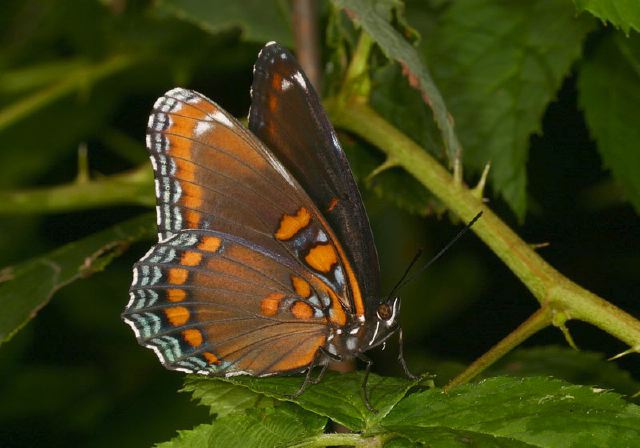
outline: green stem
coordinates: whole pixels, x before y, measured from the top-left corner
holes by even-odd
[[[82,66],[69,73],[59,81],[44,88],[0,110],[0,131],[4,129],[28,115],[41,108],[74,91],[90,85],[101,79],[111,75],[130,66],[135,61],[131,58],[123,55],[118,55],[97,64],[88,66]]]
[[[84,182],[77,182],[52,187],[18,191],[0,192],[0,214],[50,213],[125,204],[150,206],[155,203],[152,188],[152,171],[146,164],[135,170],[126,173]]]
[[[368,75],[370,53],[373,46],[373,41],[367,33],[361,33],[349,65],[346,72],[343,84],[343,95],[349,95],[346,89],[357,89],[359,95],[368,96],[370,85],[370,81]],[[357,92],[351,92],[353,95]]]
[[[465,384],[527,339],[532,335],[544,328],[552,324],[552,314],[548,307],[542,307],[532,315],[515,330],[470,365],[460,374],[451,380],[443,389],[445,392],[459,385]]]
[[[360,434],[350,433],[329,433],[327,434],[323,434],[306,441],[294,445],[290,448],[309,448],[337,446],[346,446],[360,448],[381,448],[386,440],[394,436],[387,434],[371,437],[365,437]]]
[[[334,98],[326,101],[326,107],[336,126],[355,134],[379,148],[412,175],[464,221],[468,221],[482,209],[485,213],[472,229],[529,289],[542,306],[548,306],[557,312],[564,312],[568,318],[575,318],[592,324],[632,346],[640,345],[640,322],[613,305],[569,280],[545,261],[525,242],[463,184],[457,184],[447,170],[417,144],[383,118],[361,99]]]

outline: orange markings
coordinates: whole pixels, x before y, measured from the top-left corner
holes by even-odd
[[[216,252],[220,247],[221,243],[221,239],[217,237],[211,236],[204,236],[201,242],[197,245],[198,249],[209,252]]]
[[[261,311],[263,315],[268,316],[273,316],[277,314],[280,302],[285,296],[284,294],[280,293],[271,293],[261,301]]]
[[[339,202],[337,198],[333,197],[330,201],[327,208],[327,212],[332,212],[338,203]]]
[[[296,318],[306,320],[312,317],[314,313],[313,309],[310,305],[305,302],[300,301],[296,301],[291,307],[290,309],[292,313]]]
[[[175,177],[181,180],[192,182],[195,180],[195,174],[196,166],[190,161],[177,158],[174,158],[176,169]]]
[[[191,159],[191,142],[189,139],[174,135],[169,134],[165,136],[169,139],[169,146],[168,151],[171,156],[184,159]]]
[[[268,107],[271,112],[275,112],[277,108],[278,104],[278,100],[274,95],[270,95],[268,101]]]
[[[272,76],[272,79],[271,84],[274,90],[279,90],[281,89],[282,81],[282,76],[279,72],[274,72]]]
[[[180,285],[185,283],[188,277],[188,272],[186,269],[176,268],[171,268],[168,272],[168,282],[172,284]]]
[[[180,326],[185,324],[189,320],[190,314],[189,310],[186,307],[178,306],[166,308],[165,307],[164,311],[168,321],[174,326]]]
[[[219,364],[220,362],[217,356],[210,352],[203,352],[202,355],[207,361],[210,364]]]
[[[183,136],[191,136],[194,130],[196,122],[193,118],[197,117],[186,117],[184,113],[180,113],[180,115],[174,114],[170,114],[171,120],[171,125],[166,132],[171,134],[175,134]],[[204,115],[201,111],[198,118]]]
[[[321,214],[319,218],[320,223],[324,228],[329,230],[330,238],[331,241],[336,241],[335,248],[337,251],[345,271],[352,294],[354,305],[355,303],[355,311],[357,316],[364,316],[364,303],[358,280],[344,251],[339,242],[337,242],[327,222]]]
[[[198,252],[189,251],[185,251],[187,252],[184,252],[181,258],[180,264],[182,265],[191,266],[196,266],[200,263],[202,258],[202,254]]]
[[[185,216],[186,224],[187,224],[186,228],[192,228],[190,229],[198,228],[200,224],[201,216],[199,212],[191,210],[185,210],[184,214]]]
[[[202,205],[203,201],[203,189],[198,185],[186,182],[181,182],[180,186],[182,190],[181,204],[188,208],[194,209],[198,209]]]
[[[197,347],[201,345],[203,341],[203,337],[201,332],[197,329],[187,329],[182,332],[183,337],[185,341],[193,347]]]
[[[305,207],[301,207],[295,215],[283,215],[280,221],[280,224],[274,236],[279,240],[287,240],[295,236],[298,232],[309,224],[311,220],[311,214]]]
[[[180,302],[185,300],[186,298],[186,291],[181,289],[167,289],[166,294],[167,299],[171,302]]]
[[[305,260],[309,266],[319,272],[324,273],[330,272],[332,268],[338,261],[336,251],[334,247],[331,243],[325,243],[321,244],[318,244],[311,248],[305,257]]]
[[[313,361],[320,346],[324,344],[327,339],[323,336],[319,336],[309,339],[300,345],[291,353],[280,361],[280,362],[273,366],[271,370],[275,372],[284,372],[300,368],[301,367],[309,365]]]
[[[282,76],[278,73],[274,73],[271,83],[272,87],[275,91],[282,91]],[[268,95],[268,108],[270,112],[275,112],[278,106],[279,101],[276,95]]]
[[[308,282],[301,278],[293,275],[291,277],[292,285],[294,289],[297,294],[304,298],[308,298],[312,292],[311,287]]]
[[[336,294],[331,288],[327,288],[326,291],[330,297],[331,301],[330,310],[330,320],[334,323],[340,326],[344,326],[346,324],[347,320],[346,314],[343,308],[342,304],[340,300]]]

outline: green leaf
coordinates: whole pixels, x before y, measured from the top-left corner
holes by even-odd
[[[214,429],[212,424],[201,424],[190,430],[179,430],[177,436],[169,441],[163,443],[159,443],[154,446],[157,448],[200,448],[209,446],[209,441],[214,434]]]
[[[426,39],[426,54],[433,71],[434,78],[440,87],[453,115],[460,138],[465,149],[465,163],[479,170],[491,161],[490,182],[494,188],[508,203],[518,217],[522,218],[526,210],[526,166],[530,134],[540,130],[540,122],[545,109],[554,96],[573,63],[580,56],[582,42],[594,22],[584,17],[576,19],[574,9],[569,3],[560,1],[499,2],[493,1],[462,0],[451,3],[439,25]]]
[[[395,444],[386,444],[384,448],[391,448],[395,446],[402,447],[415,447],[416,443],[431,448],[453,448],[457,447],[464,448],[472,447],[485,448],[521,448],[534,447],[535,445],[528,444],[511,438],[484,434],[480,432],[459,430],[439,427],[427,428],[414,427],[405,429],[403,435],[407,438],[398,443],[398,439],[394,439]]]
[[[207,378],[202,381],[223,382],[228,382],[246,387],[255,392],[280,400],[289,400],[310,411],[330,418],[334,421],[354,431],[365,431],[375,428],[380,420],[402,399],[409,389],[418,384],[421,380],[412,381],[400,378],[388,377],[383,377],[373,374],[369,376],[368,387],[370,402],[378,412],[374,414],[365,407],[361,392],[361,386],[364,372],[354,372],[343,374],[328,372],[319,384],[309,386],[303,394],[293,399],[288,397],[299,389],[304,379],[302,376],[294,377],[277,377],[257,378],[242,376],[227,378]]]
[[[215,415],[219,418],[233,412],[237,412],[246,409],[257,407],[268,407],[273,406],[275,400],[268,398],[261,394],[258,394],[243,386],[239,386],[225,381],[212,380],[204,376],[198,375],[190,375],[186,377],[184,388],[180,391],[192,393],[193,399],[199,401],[199,404],[210,407],[210,414]]]
[[[432,108],[435,121],[442,134],[442,138],[450,163],[457,158],[461,149],[460,144],[454,130],[454,126],[441,95],[415,48],[397,31],[391,25],[388,20],[388,10],[384,3],[361,0],[333,0],[336,5],[348,11],[350,16],[370,35],[388,57],[398,62],[401,66],[411,85],[418,89],[424,100]]]
[[[90,236],[63,246],[47,254],[15,266],[5,268],[0,271],[0,307],[4,310],[0,314],[0,343],[6,342],[21,328],[34,317],[40,309],[46,305],[56,291],[72,282],[100,271],[127,248],[132,242],[155,235],[155,229],[152,225],[153,219],[150,214],[145,214]]]
[[[442,141],[432,118],[433,114],[415,91],[408,83],[396,64],[388,64],[383,67],[376,69],[372,75],[372,86],[370,103],[384,118],[407,134],[417,143],[439,158],[447,157],[442,152]],[[367,181],[365,185],[379,196],[414,214],[426,215],[439,205],[429,191],[414,178],[407,175],[405,171],[397,168],[383,171]],[[370,155],[370,163],[363,163],[368,151],[359,144],[353,144],[344,149],[358,161],[353,166],[360,178],[364,178],[382,163]]]
[[[233,413],[218,419],[212,425],[201,425],[190,431],[181,431],[177,437],[169,442],[156,445],[160,448],[207,447],[225,447],[240,446],[244,448],[260,448],[268,446],[290,446],[305,439],[322,434],[327,423],[327,419],[288,403],[283,403],[277,407],[249,409],[245,412]]]
[[[606,22],[608,22],[621,29],[628,34],[630,28],[640,32],[640,3],[636,0],[574,0],[576,8],[580,11],[587,11],[596,17]]]
[[[597,446],[636,446],[640,436],[640,407],[626,402],[617,394],[589,387],[571,385],[562,381],[543,378],[530,378],[520,379],[500,377],[485,380],[478,384],[460,386],[445,394],[440,390],[431,390],[411,395],[398,404],[381,423],[385,429],[417,441],[421,440],[415,428],[444,428],[511,439],[540,447]]]
[[[634,379],[628,371],[622,369],[614,362],[607,361],[601,353],[575,350],[567,347],[557,346],[549,346],[529,349],[520,349],[511,353],[498,364],[487,371],[487,376],[508,375],[518,377],[548,375],[576,384],[596,386],[613,390],[619,393],[631,395],[640,390],[640,383]]]
[[[239,2],[200,0],[162,0],[158,7],[161,12],[170,14],[193,23],[207,32],[215,34],[237,29],[241,31],[243,40],[262,43],[274,40],[286,45],[292,45],[293,41],[288,8],[287,4],[276,0],[267,1],[263,0],[246,0]]]
[[[579,95],[579,102],[585,113],[587,124],[592,135],[596,140],[605,165],[610,169],[616,181],[622,185],[624,192],[636,211],[640,214],[640,152],[637,145],[640,140],[640,128],[638,124],[638,112],[640,108],[640,39],[637,35],[630,39],[625,39],[620,36],[607,36],[599,46],[592,57],[585,61],[581,68],[578,81]]]

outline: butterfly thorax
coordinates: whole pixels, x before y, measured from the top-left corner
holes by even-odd
[[[327,343],[325,349],[331,355],[344,358],[351,358],[383,343],[399,329],[397,319],[399,314],[400,302],[400,298],[392,298],[382,302],[376,307],[365,317],[353,318],[349,324],[343,327],[333,329],[327,339]]]

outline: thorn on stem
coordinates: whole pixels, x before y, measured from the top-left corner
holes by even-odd
[[[479,199],[483,200],[484,191],[488,177],[489,172],[491,167],[491,162],[488,162],[485,166],[481,175],[480,179],[475,187],[471,191],[472,195]]]
[[[396,167],[400,165],[395,160],[391,158],[387,158],[384,162],[369,173],[365,180],[367,183],[371,182],[374,177],[387,170]]]
[[[630,348],[607,359],[608,361],[612,361],[618,359],[619,359],[629,354],[634,353],[640,353],[640,345],[636,345],[636,346]]]
[[[552,320],[552,324],[556,327],[560,329],[564,336],[569,346],[575,350],[579,350],[573,338],[570,333],[566,323],[569,319],[569,316],[564,312],[559,311],[555,311]]]

